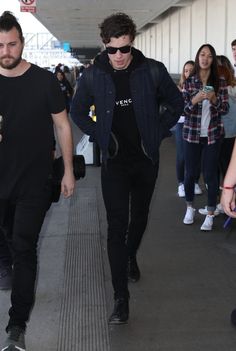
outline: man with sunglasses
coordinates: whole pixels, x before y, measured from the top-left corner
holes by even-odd
[[[139,280],[140,274],[136,259],[136,255],[147,224],[150,201],[153,193],[158,172],[159,154],[159,147],[164,130],[160,130],[160,117],[158,111],[159,102],[157,97],[156,84],[153,80],[148,60],[141,52],[133,47],[136,31],[136,26],[130,17],[123,13],[116,13],[104,19],[100,26],[100,34],[106,49],[95,58],[93,65],[85,70],[78,82],[78,87],[72,103],[71,114],[73,120],[86,134],[90,135],[90,140],[98,143],[102,153],[102,166],[101,175],[103,196],[107,214],[108,228],[108,253],[111,270],[115,301],[114,310],[109,319],[109,324],[122,324],[127,323],[129,316],[129,299],[128,280],[135,282]],[[183,101],[180,93],[163,64],[155,61],[158,66],[158,74],[160,82],[159,93],[168,104],[172,112],[168,108],[162,116],[168,130],[176,123],[183,110]],[[94,104],[96,109],[96,122],[88,118],[89,107]],[[92,84],[88,84],[92,78]]]

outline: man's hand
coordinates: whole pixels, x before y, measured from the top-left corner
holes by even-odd
[[[75,180],[73,172],[73,144],[71,128],[69,120],[65,109],[63,111],[57,114],[52,114],[52,116],[54,123],[58,139],[59,144],[61,149],[64,165],[64,175],[62,179],[61,186],[61,192],[64,196],[66,198],[70,197],[73,193],[75,185]]]
[[[65,173],[62,179],[61,186],[61,192],[64,196],[65,198],[69,198],[73,193],[75,185],[75,179],[72,171],[68,172],[65,172]]]

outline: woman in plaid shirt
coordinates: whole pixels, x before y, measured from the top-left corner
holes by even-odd
[[[221,115],[227,113],[229,108],[227,86],[225,80],[220,78],[218,73],[217,60],[215,49],[209,44],[204,44],[199,49],[196,55],[193,74],[185,81],[183,88],[183,95],[185,102],[185,120],[183,130],[186,174],[184,183],[186,198],[187,210],[183,222],[191,225],[194,221],[195,210],[193,206],[194,196],[194,185],[196,169],[200,165],[202,156],[202,169],[204,180],[208,187],[208,196],[207,209],[208,213],[200,229],[206,231],[212,230],[214,213],[216,207],[218,191],[218,161],[221,139],[224,134],[223,125],[221,119]]]

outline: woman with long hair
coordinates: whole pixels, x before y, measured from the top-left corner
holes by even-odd
[[[184,185],[185,189],[187,210],[183,221],[185,225],[194,223],[195,210],[193,206],[194,196],[194,185],[196,170],[200,163],[202,157],[202,170],[205,182],[207,185],[208,198],[207,205],[207,214],[200,230],[207,231],[212,230],[214,214],[216,207],[219,183],[218,182],[218,160],[220,148],[220,143],[224,133],[223,125],[221,119],[221,115],[228,112],[228,92],[225,80],[219,76],[217,60],[215,49],[209,44],[203,44],[199,49],[196,55],[193,74],[186,80],[183,86],[183,95],[185,102],[185,118],[183,130],[185,161],[185,169],[186,169]]]
[[[184,153],[183,130],[183,125],[185,117],[183,113],[180,117],[176,125],[173,129],[173,134],[175,135],[176,149],[176,172],[178,183],[178,197],[185,197],[184,182],[185,168]],[[182,93],[184,81],[190,76],[193,71],[194,67],[194,61],[188,59],[183,66],[183,67],[178,87]],[[194,195],[199,195],[203,193],[198,183],[200,176],[201,169],[199,168],[196,175],[194,190]]]

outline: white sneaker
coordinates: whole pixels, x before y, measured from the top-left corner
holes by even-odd
[[[194,222],[195,210],[193,207],[188,206],[186,212],[183,222],[185,224],[192,224]]]
[[[208,213],[207,206],[203,207],[205,208],[201,208],[197,211],[201,214],[204,215],[208,215]],[[221,213],[219,209],[218,208],[218,204],[214,212],[214,216],[217,216]]]
[[[178,187],[178,196],[181,197],[185,197],[185,193],[184,184],[180,184]]]
[[[200,229],[203,231],[210,231],[212,230],[214,215],[207,215]]]
[[[201,195],[202,193],[202,191],[198,183],[195,183],[194,190],[194,194],[197,195]]]
[[[220,214],[224,214],[225,213],[223,208],[220,202],[219,204],[217,204],[216,208],[219,212]]]

